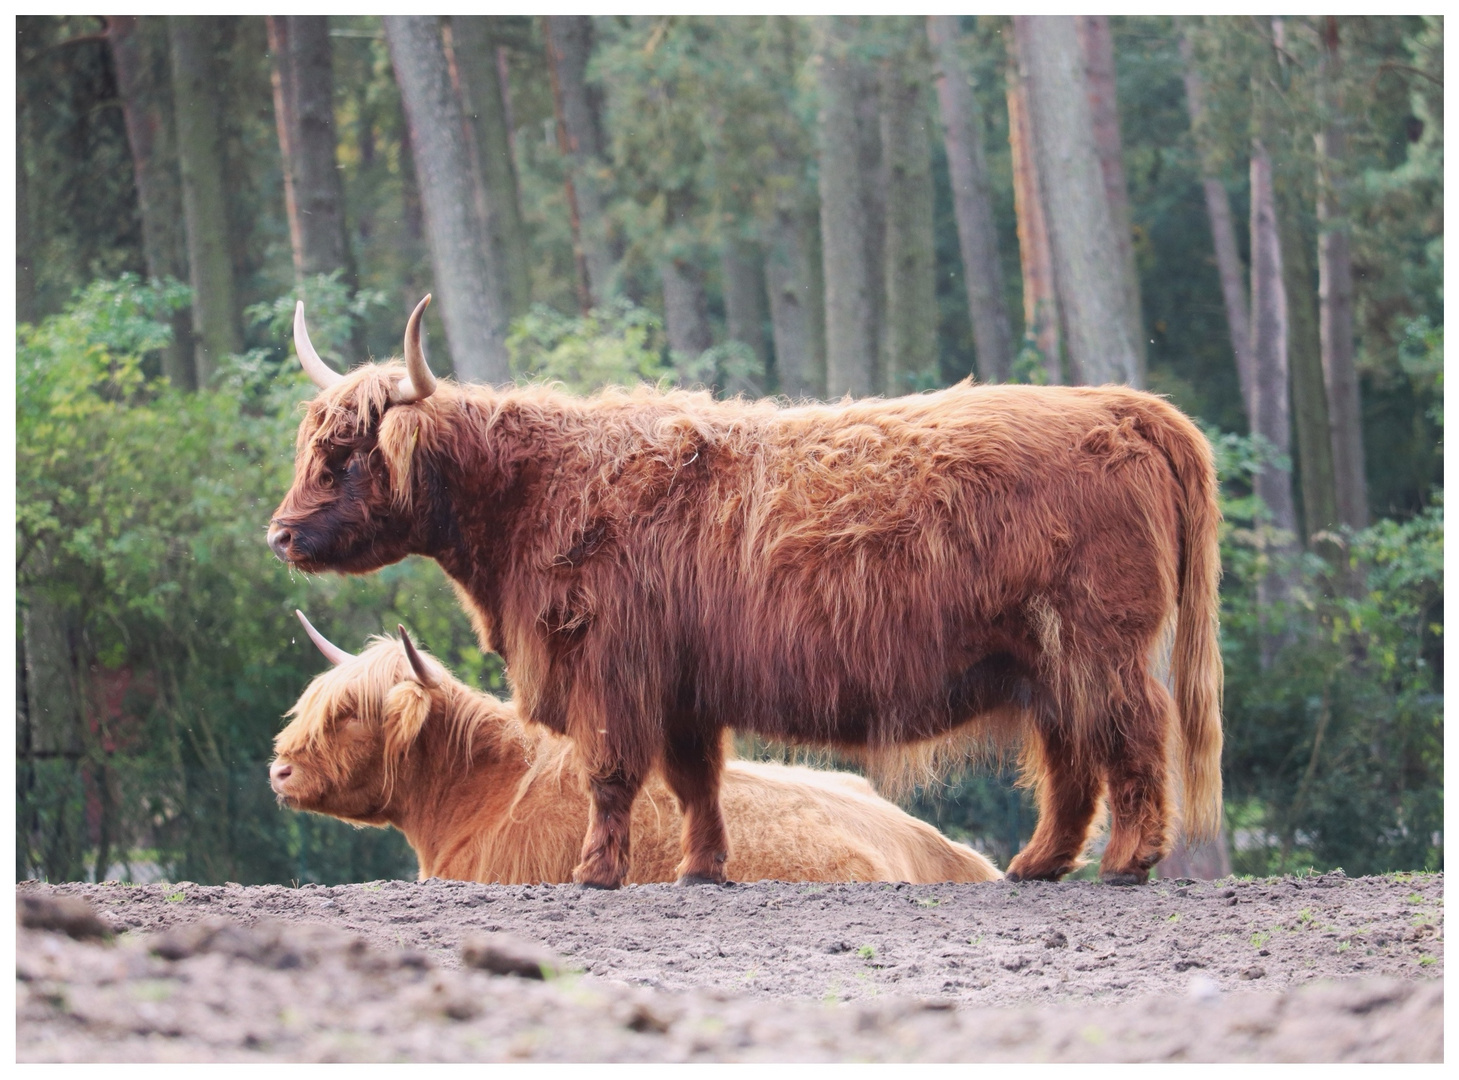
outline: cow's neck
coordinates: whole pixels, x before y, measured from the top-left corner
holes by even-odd
[[[515,408],[509,392],[498,406],[489,438],[464,438],[439,477],[446,498],[429,547],[421,553],[433,557],[466,594],[484,649],[501,652],[500,628],[503,590],[522,565],[530,565],[537,555],[532,541],[541,539],[541,522],[532,515],[540,511],[540,490],[557,472],[555,461],[562,434],[536,417],[524,418],[523,411]],[[467,417],[466,423],[478,428],[485,419]]]

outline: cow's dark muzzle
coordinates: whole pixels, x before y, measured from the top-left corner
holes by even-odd
[[[291,547],[294,539],[293,531],[288,527],[272,522],[267,534],[268,545],[278,558],[286,563],[293,562]]]

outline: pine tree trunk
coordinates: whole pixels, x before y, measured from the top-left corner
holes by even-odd
[[[1352,262],[1349,229],[1344,202],[1344,171],[1347,167],[1343,105],[1337,89],[1340,63],[1337,17],[1325,16],[1322,23],[1323,44],[1318,73],[1319,90],[1323,97],[1323,127],[1317,137],[1319,176],[1317,205],[1321,353],[1328,400],[1336,487],[1337,522],[1357,530],[1369,523],[1360,394],[1354,355]]]
[[[1116,78],[1113,47],[1108,18],[1102,15],[1076,17],[1076,26],[1084,59],[1095,145],[1113,225],[1130,323],[1130,333],[1138,362],[1139,384],[1144,385],[1147,360],[1140,282],[1133,247],[1133,229],[1122,157],[1122,145],[1116,96]]]
[[[868,63],[857,63],[854,68],[858,167],[862,180],[864,230],[862,236],[865,247],[869,279],[868,296],[873,348],[871,379],[873,393],[884,393],[888,375],[885,363],[886,340],[886,297],[884,276],[888,177],[881,145],[881,99],[879,71]]]
[[[958,31],[956,16],[935,15],[926,17],[926,30],[936,59],[936,83],[971,321],[978,374],[984,382],[1006,382],[1011,372],[1013,349],[989,179],[983,144],[983,124],[967,70],[957,49]]]
[[[242,336],[229,239],[226,191],[216,96],[215,16],[168,16],[168,21],[177,139],[190,280],[193,291],[194,363],[196,386],[207,386],[223,356],[242,350]]]
[[[1332,529],[1337,521],[1336,490],[1327,398],[1324,386],[1317,306],[1317,293],[1311,258],[1312,238],[1302,226],[1304,213],[1294,168],[1275,169],[1274,183],[1288,314],[1288,352],[1292,401],[1293,445],[1301,492],[1302,528],[1299,535],[1311,548],[1313,535]],[[1337,552],[1326,544],[1319,547],[1329,558],[1336,558]]]
[[[586,81],[586,70],[592,49],[593,29],[591,16],[544,16],[544,33],[557,122],[559,149],[568,162],[568,196],[573,218],[574,247],[579,269],[580,304],[585,308],[600,305],[613,293],[614,256],[608,240],[602,174],[606,146],[602,131],[597,100]]]
[[[347,239],[343,190],[336,155],[333,102],[332,57],[326,16],[267,16],[267,22],[273,72],[276,119],[283,162],[286,198],[297,279],[343,270],[345,283],[353,289],[357,281]]]
[[[530,303],[530,277],[526,236],[521,216],[516,175],[497,62],[497,51],[486,16],[451,16],[452,43],[463,106],[471,124],[485,213],[484,231],[490,262],[497,266],[512,318],[525,313]]]
[[[791,399],[822,398],[826,396],[826,369],[824,335],[824,294],[821,285],[822,263],[819,247],[819,213],[813,208],[784,206],[777,212],[775,229],[767,244],[765,266],[779,393]]]
[[[885,305],[882,365],[886,375],[885,392],[894,397],[930,387],[936,379],[938,314],[936,282],[930,103],[928,94],[931,66],[921,29],[909,18],[897,22],[901,48],[884,63],[881,80],[880,140],[885,180],[885,233],[882,268]]]
[[[1130,326],[1127,301],[1121,274],[1109,272],[1118,259],[1116,232],[1096,150],[1083,57],[1072,16],[1014,17],[1014,31],[1028,94],[1030,126],[1043,192],[1070,362],[1084,383],[1140,385],[1139,363]]]
[[[820,98],[818,121],[820,217],[825,308],[827,393],[831,398],[868,396],[880,389],[874,381],[878,344],[873,298],[874,286],[873,265],[868,256],[867,177],[862,168],[858,127],[859,72],[848,54],[850,31],[843,16],[817,17],[817,58]]]
[[[25,159],[26,139],[20,135],[24,124],[24,105],[18,105],[18,114],[15,169],[16,181],[16,320],[18,324],[34,324],[39,318],[34,267],[33,217],[28,198],[29,178]]]
[[[505,342],[506,307],[504,297],[493,290],[481,252],[484,245],[473,208],[475,196],[471,166],[462,137],[464,119],[451,82],[438,19],[433,16],[386,16],[383,21],[408,125],[444,327],[456,374],[462,381],[500,383],[509,379]]]
[[[1203,82],[1195,61],[1193,46],[1188,33],[1182,32],[1180,38],[1188,110],[1202,164],[1203,186],[1222,296],[1245,410],[1250,431],[1255,429],[1254,377],[1250,352],[1251,336],[1245,277],[1238,250],[1233,216],[1227,191],[1218,176],[1208,133]]]
[[[726,317],[726,332],[728,340],[742,343],[750,349],[755,359],[754,370],[746,376],[726,381],[725,393],[759,397],[765,393],[768,355],[764,331],[766,299],[764,272],[764,257],[759,245],[739,238],[732,238],[726,241],[721,252],[721,259]]]
[[[144,256],[149,279],[187,279],[183,210],[176,152],[173,143],[173,122],[167,59],[168,47],[163,20],[152,18],[142,21],[136,16],[106,16],[106,26],[132,159],[142,228]],[[196,389],[191,313],[183,308],[171,316],[172,338],[162,357],[163,373],[176,388]]]
[[[1045,207],[1045,199],[1033,144],[1029,115],[1027,87],[1011,34],[1008,39],[1009,60],[1006,87],[1017,228],[1021,260],[1025,347],[1031,343],[1041,356],[1047,383],[1061,383],[1061,323]]]
[[[1261,138],[1253,139],[1251,158],[1251,283],[1252,295],[1251,350],[1254,376],[1255,433],[1262,436],[1281,454],[1291,454],[1289,410],[1288,316],[1283,264],[1270,157]],[[1270,462],[1254,478],[1254,489],[1269,514],[1267,525],[1259,529],[1267,557],[1278,561],[1288,553],[1297,531],[1291,472]],[[1265,618],[1272,605],[1285,599],[1288,590],[1285,576],[1275,564],[1258,582],[1258,604]],[[1263,636],[1261,666],[1269,667],[1285,637],[1273,629]]]

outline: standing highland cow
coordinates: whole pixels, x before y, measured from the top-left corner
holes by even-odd
[[[1221,666],[1216,632],[1219,515],[1211,450],[1197,427],[1162,398],[1121,387],[960,386],[906,398],[791,407],[644,388],[577,398],[540,385],[501,390],[435,381],[424,360],[418,328],[427,297],[406,324],[405,360],[336,374],[318,359],[298,310],[294,337],[302,364],[321,388],[299,428],[295,482],[273,518],[268,540],[278,556],[306,571],[370,572],[413,553],[434,557],[458,585],[484,646],[504,656],[521,715],[573,738],[590,772],[591,819],[575,881],[608,888],[621,884],[628,865],[630,806],[656,763],[684,809],[682,881],[722,881],[728,844],[718,802],[723,728],[864,753],[872,763],[971,739],[1004,746],[1019,740],[1041,804],[1037,830],[1009,867],[1009,878],[1058,878],[1078,864],[1102,795],[1112,814],[1100,875],[1107,883],[1138,883],[1169,849],[1175,827],[1167,744],[1178,741],[1185,830],[1194,838],[1213,834],[1220,818]],[[1149,668],[1171,629],[1174,700]]]

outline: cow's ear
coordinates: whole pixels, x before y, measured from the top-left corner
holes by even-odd
[[[417,737],[429,714],[431,702],[430,692],[415,681],[407,681],[394,686],[387,696],[384,728],[385,750],[387,756],[393,759],[404,757]]]

